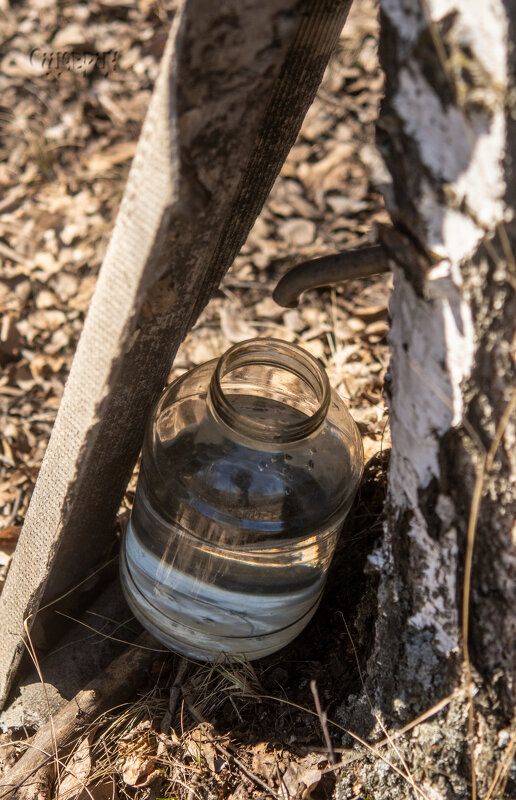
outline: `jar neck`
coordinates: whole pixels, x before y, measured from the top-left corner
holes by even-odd
[[[325,421],[330,401],[330,387],[326,373],[316,359],[296,345],[275,338],[252,339],[234,345],[219,360],[212,376],[208,396],[208,402],[214,414],[233,431],[261,442],[285,443],[304,439],[318,429]]]

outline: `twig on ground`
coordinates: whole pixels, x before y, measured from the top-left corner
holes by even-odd
[[[160,728],[161,733],[167,733],[171,725],[172,721],[178,702],[182,687],[182,683],[186,673],[188,663],[185,659],[181,658],[178,668],[176,676],[171,687],[170,692],[168,707],[161,721]]]
[[[79,784],[82,790],[90,800],[95,800],[91,792],[81,779],[67,764],[62,761],[53,753],[47,752],[29,743],[27,746],[34,749],[43,757],[47,759],[47,763],[42,767],[34,769],[31,775],[27,775],[23,785],[23,791],[22,800],[50,800],[51,786],[53,779],[53,770],[56,765],[60,766],[64,771],[72,776]],[[34,775],[33,781],[28,785],[28,779]]]
[[[86,688],[82,690],[58,713],[53,718],[53,725],[49,722],[27,743],[28,748],[18,761],[0,780],[0,799],[4,798],[24,800],[27,796],[28,780],[33,784],[47,778],[47,771],[53,768],[53,759],[49,758],[49,753],[53,748],[53,736],[57,747],[62,750],[71,744],[80,733],[103,712],[121,703],[138,688],[147,669],[156,655],[152,647],[154,640],[150,634],[144,633],[135,641],[135,647],[130,647],[109,665],[107,669],[91,681]],[[39,770],[44,770],[39,778]]]
[[[28,260],[19,254],[12,248],[3,242],[0,242],[0,255],[26,267],[31,266]]]
[[[332,742],[329,734],[327,716],[326,711],[322,712],[322,708],[315,679],[310,681],[310,688],[313,696],[317,714],[321,727],[328,754],[328,757],[331,764],[335,764],[336,762],[335,755]]]

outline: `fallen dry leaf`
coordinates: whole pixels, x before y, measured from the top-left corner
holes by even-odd
[[[316,234],[316,224],[310,220],[299,218],[291,218],[281,223],[279,227],[279,233],[289,247],[300,247],[308,245],[314,241]]]
[[[316,762],[320,761],[320,757],[309,756],[301,762],[294,761],[290,761],[286,770],[281,776],[278,793],[282,800],[294,800],[294,798],[301,798],[301,800],[306,800],[322,779],[323,773],[316,766]]]
[[[5,770],[11,767],[15,763],[17,754],[17,749],[15,744],[12,744],[14,737],[12,733],[4,734],[6,733],[0,733],[0,777],[4,774]]]
[[[265,778],[270,778],[276,771],[277,757],[274,751],[270,752],[268,751],[269,745],[267,742],[261,742],[252,748],[252,771]]]
[[[253,338],[256,334],[255,329],[248,325],[242,317],[234,313],[230,307],[224,306],[220,309],[220,322],[222,333],[229,342],[234,343],[245,341],[246,339]]]
[[[118,769],[125,784],[129,786],[140,787],[148,786],[157,777],[161,774],[156,768],[156,759],[157,749],[155,733],[149,720],[144,720],[126,733],[120,740],[118,746],[120,757],[118,764]]]
[[[94,786],[88,785],[88,793],[83,799],[81,796],[80,800],[118,800],[119,796],[116,787],[114,777],[111,780],[103,782]]]
[[[126,785],[136,787],[143,787],[149,784],[155,773],[157,777],[160,773],[156,769],[156,759],[151,756],[143,756],[136,753],[127,757],[124,761],[121,767],[121,776]]]
[[[16,320],[11,314],[6,314],[1,318],[0,325],[0,363],[14,359],[18,354],[21,341],[21,337],[16,324]]]
[[[76,749],[72,757],[68,762],[66,766],[66,771],[60,782],[57,796],[57,800],[85,800],[89,797],[86,788],[91,769],[91,764],[90,743],[92,734],[82,740]]]
[[[120,164],[134,156],[136,149],[137,141],[130,141],[128,142],[121,142],[110,147],[102,152],[96,153],[89,157],[87,164],[87,168],[90,173],[100,173],[110,169],[114,166]]]
[[[80,285],[78,292],[70,298],[68,303],[70,308],[82,311],[87,310],[92,298],[95,289],[97,278],[93,274],[83,279]]]
[[[0,552],[10,556],[14,551],[21,529],[21,525],[10,525],[0,530]]]

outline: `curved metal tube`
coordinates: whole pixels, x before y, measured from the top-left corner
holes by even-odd
[[[382,246],[376,245],[360,249],[347,251],[303,262],[294,267],[280,279],[272,295],[275,302],[284,307],[293,308],[297,306],[301,294],[307,290],[348,280],[386,272],[390,269],[388,257]]]

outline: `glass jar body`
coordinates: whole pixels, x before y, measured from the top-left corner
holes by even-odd
[[[305,367],[316,370],[316,362],[294,346],[270,339],[235,346],[244,354],[222,378],[217,360],[204,364],[172,383],[161,397],[146,433],[135,503],[121,553],[122,586],[132,610],[140,621],[168,646],[188,656],[204,660],[243,656],[251,659],[268,655],[288,643],[303,629],[317,609],[342,522],[352,502],[363,469],[362,445],[358,431],[341,398],[329,388],[318,397],[317,375],[311,383]],[[297,358],[305,364],[298,368]]]

